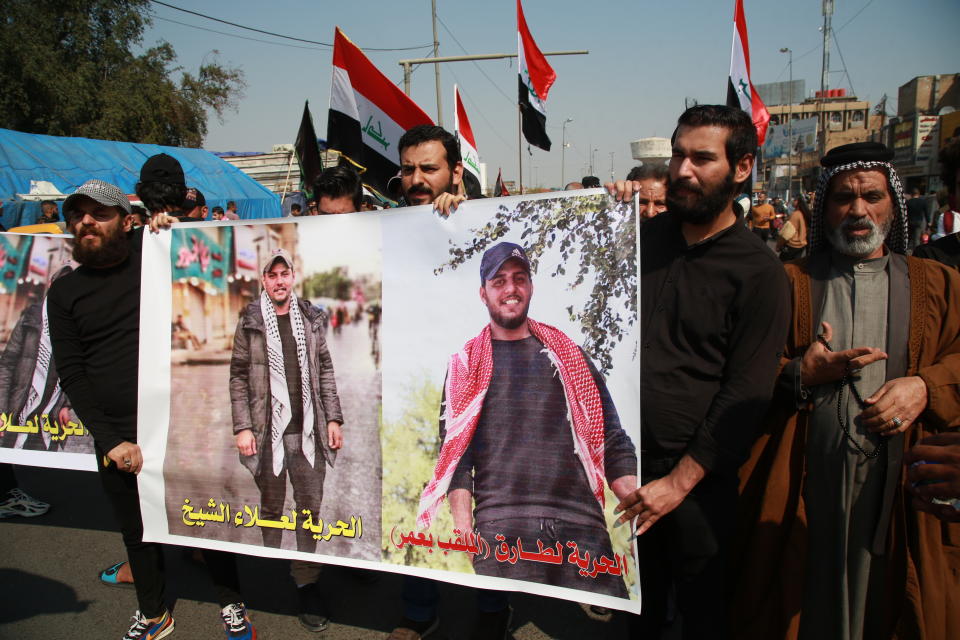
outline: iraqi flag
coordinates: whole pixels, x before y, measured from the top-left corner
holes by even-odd
[[[471,173],[477,180],[478,184],[482,184],[481,177],[479,157],[473,132],[460,96],[457,85],[454,85],[454,92],[455,114],[454,123],[455,133],[460,149],[464,170]]]
[[[337,28],[335,32],[333,59],[333,73],[328,120],[327,139],[328,148],[338,152],[361,172],[364,183],[381,193],[386,193],[387,180],[399,172],[399,154],[397,143],[404,132],[415,126],[423,124],[432,125],[433,121],[419,106],[373,65],[360,49]]]
[[[758,145],[763,146],[770,116],[759,94],[755,91],[750,78],[750,61],[747,29],[742,0],[735,0],[734,28],[727,96],[727,106],[738,107],[750,115],[756,129],[758,138]]]
[[[550,150],[551,142],[546,132],[546,116],[545,103],[548,92],[556,78],[556,74],[536,44],[526,23],[520,0],[517,0],[518,46],[519,90],[519,105],[521,113],[522,129],[524,136],[529,143],[546,151]]]

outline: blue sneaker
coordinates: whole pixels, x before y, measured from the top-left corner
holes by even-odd
[[[221,617],[223,624],[225,635],[228,640],[256,640],[257,636],[255,628],[251,622],[244,603],[230,603],[221,610]]]
[[[138,609],[132,618],[132,622],[131,626],[122,640],[159,640],[168,636],[174,631],[174,620],[168,610],[158,621],[152,622],[147,620]]]

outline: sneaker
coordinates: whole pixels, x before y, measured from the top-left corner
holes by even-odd
[[[439,618],[437,617],[427,621],[417,621],[404,617],[396,628],[392,631],[386,640],[421,640],[427,637],[439,628]]]
[[[174,620],[168,610],[158,621],[152,622],[146,619],[138,609],[132,618],[132,624],[122,640],[159,640],[168,636],[174,631]]]
[[[313,583],[297,588],[298,602],[298,619],[302,626],[309,631],[314,632],[322,632],[329,626],[329,619],[324,613],[324,604],[318,590],[318,585]]]
[[[50,504],[35,499],[28,495],[18,488],[14,488],[7,492],[5,499],[0,504],[0,519],[14,516],[29,517],[36,517],[44,514],[49,510]]]
[[[225,635],[228,640],[256,640],[257,635],[254,627],[251,622],[244,603],[232,603],[224,607],[221,611],[221,617],[223,624]]]
[[[478,612],[477,617],[476,626],[471,638],[473,640],[504,640],[508,638],[508,633],[513,611],[512,607],[508,606],[506,608],[495,612]]]

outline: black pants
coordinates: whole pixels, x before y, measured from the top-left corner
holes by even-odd
[[[538,583],[584,590],[624,598],[628,597],[623,578],[603,572],[592,577],[580,575],[580,567],[567,560],[573,550],[566,546],[568,541],[576,542],[579,557],[594,560],[604,556],[611,561],[615,561],[609,535],[606,529],[600,525],[582,525],[552,518],[525,517],[521,518],[506,518],[477,524],[480,535],[494,548],[499,548],[498,535],[503,537],[508,546],[515,547],[519,538],[525,552],[537,552],[539,540],[545,548],[555,549],[559,541],[560,545],[562,562],[557,564],[521,560],[514,563],[499,561],[493,552],[489,557],[475,556],[474,569],[477,574],[522,580]],[[588,565],[587,572],[596,568]]]
[[[805,247],[796,248],[788,246],[784,246],[779,253],[779,259],[783,262],[787,262],[798,259],[802,257],[806,249]]]
[[[266,519],[278,520],[282,515],[286,493],[286,479],[289,474],[293,490],[293,496],[297,514],[296,538],[298,551],[315,553],[317,542],[310,531],[301,527],[303,509],[309,509],[315,520],[319,517],[325,474],[325,460],[318,449],[313,466],[308,462],[301,449],[302,436],[298,433],[283,435],[284,459],[283,467],[279,475],[274,474],[272,466],[272,449],[269,442],[264,443],[260,472],[254,479],[261,493],[260,516]],[[261,528],[264,546],[281,548],[283,529]]]
[[[12,464],[8,463],[0,463],[0,500],[4,497],[6,493],[18,486]]]
[[[138,487],[135,474],[121,471],[97,448],[96,452],[100,479],[119,524],[134,581],[140,611],[147,618],[159,617],[167,609],[165,601],[165,565],[162,544],[143,541],[143,524],[140,509]],[[235,554],[227,552],[208,550],[201,550],[221,606],[241,601]],[[104,465],[105,460],[110,464]]]
[[[725,580],[727,555],[734,523],[737,494],[736,478],[720,478],[708,474],[673,512],[663,517],[638,539],[639,568],[642,602],[642,614],[631,618],[631,638],[647,640],[663,637],[680,618],[684,640],[706,638],[721,640],[728,637]],[[653,478],[644,478],[643,483],[649,482]]]

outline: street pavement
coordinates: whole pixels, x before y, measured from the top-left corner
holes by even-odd
[[[96,577],[99,571],[124,557],[122,542],[95,473],[24,467],[16,467],[22,489],[53,504],[49,514],[33,519],[13,518],[0,521],[0,640],[34,640],[121,637],[136,606],[134,590],[102,586]],[[322,634],[310,634],[297,623],[295,591],[288,574],[288,561],[241,556],[239,562],[242,587],[261,639],[325,638],[331,640],[361,640],[385,638],[401,616],[399,575],[382,573],[377,581],[368,583],[341,567],[325,567],[321,582],[331,610],[332,625]],[[515,611],[511,631],[515,640],[626,638],[626,613],[598,616],[581,604],[517,593],[510,598]],[[177,629],[172,638],[211,640],[222,638],[213,588],[202,566],[195,563],[181,547],[169,547],[166,552],[168,576],[167,600],[172,603]],[[473,590],[453,585],[442,585],[441,627],[436,640],[468,638],[475,613]]]
[[[0,522],[0,640],[121,638],[137,605],[134,590],[100,585],[98,572],[125,557],[120,535],[95,473],[24,467],[16,467],[21,489],[53,506],[48,514],[34,519],[12,518]],[[295,587],[288,575],[288,561],[242,556],[239,561],[242,588],[261,639],[280,638],[374,639],[386,637],[402,615],[400,575],[380,572],[374,582],[341,567],[325,566],[320,583],[331,613],[332,625],[322,634],[308,633],[297,622]],[[345,414],[345,445],[333,474],[328,472],[323,509],[333,515],[345,509],[364,510],[364,530],[379,531],[380,474],[369,471],[380,467],[379,435],[376,426],[381,381],[369,353],[366,323],[344,327],[340,335],[327,334]],[[582,604],[516,593],[510,599],[515,611],[511,631],[515,640],[625,638],[627,615],[618,612],[599,617]],[[203,567],[182,547],[167,547],[168,596],[176,622],[175,638],[202,640],[223,638],[213,588]],[[172,374],[175,391],[174,419],[187,420],[217,396],[228,398],[226,360],[211,356],[204,365],[176,365]],[[228,487],[258,497],[250,475],[238,462],[231,446],[199,450],[180,443],[170,464],[195,469],[213,465],[229,471]],[[441,625],[436,640],[468,638],[476,612],[474,590],[453,585],[441,585]],[[220,403],[219,414],[206,416],[203,428],[214,430],[223,443],[231,445],[229,403]],[[179,522],[183,494],[168,497],[171,522]]]

